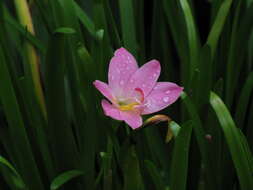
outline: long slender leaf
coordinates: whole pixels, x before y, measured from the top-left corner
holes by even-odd
[[[43,186],[40,177],[38,169],[33,156],[30,144],[28,139],[23,120],[13,87],[10,75],[6,64],[4,55],[2,53],[2,48],[0,45],[0,87],[1,85],[0,92],[0,98],[8,121],[11,139],[16,142],[14,146],[15,148],[14,152],[17,157],[19,161],[19,166],[20,172],[29,188],[34,189],[39,189],[37,190],[43,189]],[[33,182],[27,183],[32,177]],[[31,168],[28,172],[27,167]]]
[[[120,15],[121,20],[122,36],[124,44],[125,47],[131,50],[134,55],[136,56],[137,54],[137,49],[138,47],[137,42],[135,21],[134,5],[132,0],[117,0],[119,1]]]
[[[162,177],[157,168],[154,164],[154,163],[148,160],[146,160],[144,161],[147,168],[151,177],[152,177],[153,181],[153,183],[154,183],[157,190],[164,190],[166,187],[164,181],[163,182]]]
[[[64,73],[65,65],[65,35],[69,34],[62,33],[62,29],[61,32],[56,32],[53,36],[47,53],[46,68],[45,85],[47,94],[46,98],[48,115],[48,121],[50,136],[55,157],[57,161],[56,164],[59,171],[77,167],[78,163],[78,156],[76,144],[70,125],[70,121],[68,119],[66,111],[66,100],[64,79],[65,71]],[[55,55],[53,49],[58,49],[58,53],[59,54]],[[61,158],[66,158],[64,160]]]
[[[240,96],[238,102],[236,110],[235,119],[237,123],[237,125],[241,128],[243,128],[243,124],[246,116],[247,106],[249,103],[251,93],[253,89],[253,73],[252,71],[249,75],[243,88]]]
[[[203,160],[203,164],[204,164],[207,170],[207,179],[208,185],[212,186],[213,189],[216,186],[216,184],[217,186],[215,177],[214,172],[212,169],[212,163],[210,160],[209,154],[207,148],[207,142],[205,139],[205,132],[203,128],[202,123],[198,114],[196,108],[191,100],[189,96],[187,96],[185,92],[181,96],[191,118],[193,122],[193,129],[194,133],[196,136],[197,142],[200,150],[201,156]]]
[[[52,182],[50,186],[50,190],[56,190],[58,189],[66,183],[74,178],[78,177],[84,174],[84,172],[77,170],[69,170],[71,171],[67,171],[61,174],[55,178]]]
[[[21,189],[25,189],[27,188],[26,185],[25,185],[23,180],[16,170],[11,164],[9,161],[4,158],[5,157],[0,156],[0,169],[3,175],[6,175],[6,177],[8,181],[9,186],[14,186],[14,188]],[[5,172],[4,167],[8,168],[9,169],[11,174],[9,175]]]
[[[195,24],[191,9],[190,5],[189,5],[187,0],[180,0],[180,3],[184,14],[184,18],[186,23],[187,33],[189,50],[190,64],[189,70],[190,72],[190,77],[192,77],[194,71],[197,67],[198,49],[199,44],[196,27]]]
[[[123,160],[122,161],[122,165],[124,173],[124,190],[133,189],[143,190],[144,189],[143,185],[143,181],[141,175],[139,161],[135,151],[135,148],[133,147],[129,147],[131,148],[128,148],[127,152],[124,152],[125,155]]]
[[[218,12],[213,25],[210,32],[208,36],[207,43],[210,47],[211,48],[211,52],[212,58],[213,58],[216,51],[217,46],[219,38],[225,23],[227,17],[232,3],[232,0],[225,0],[221,5]]]
[[[253,187],[253,178],[250,163],[248,159],[247,160],[248,156],[245,152],[243,147],[242,140],[234,122],[229,112],[226,107],[222,101],[216,94],[212,92],[210,98],[210,102],[218,118],[227,141],[232,158],[236,169],[240,184],[241,188],[244,189],[252,189]]]
[[[171,164],[170,179],[171,177],[170,184],[170,189],[173,190],[185,190],[186,188],[187,177],[188,165],[188,158],[190,142],[193,123],[191,121],[186,123],[182,126],[180,131],[178,135],[175,140],[175,146],[173,152],[173,156]]]

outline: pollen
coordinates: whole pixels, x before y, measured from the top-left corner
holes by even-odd
[[[135,102],[129,104],[125,104],[121,102],[117,103],[119,104],[119,109],[122,111],[127,111],[134,110],[134,107],[137,105],[139,105],[139,103]]]

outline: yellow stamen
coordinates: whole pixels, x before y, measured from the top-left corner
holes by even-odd
[[[120,105],[119,108],[121,111],[127,111],[132,110],[135,108],[133,107],[140,104],[136,102],[133,102],[135,103],[131,103],[126,105]]]

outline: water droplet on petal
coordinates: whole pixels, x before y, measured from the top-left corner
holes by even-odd
[[[122,79],[120,82],[120,85],[123,85],[124,83],[124,81]]]
[[[164,93],[169,94],[170,94],[170,92],[172,91],[168,90]]]
[[[167,103],[169,101],[169,97],[165,97],[164,96],[163,101]]]
[[[144,87],[146,87],[146,84],[141,85]]]
[[[132,83],[135,81],[132,79],[129,81]]]
[[[153,77],[156,77],[158,75],[155,73],[154,72]]]

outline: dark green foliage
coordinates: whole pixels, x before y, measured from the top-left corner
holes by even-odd
[[[253,145],[253,100],[253,0],[229,0],[194,1],[186,0],[155,0],[151,1],[137,0],[18,0],[14,1],[2,0],[0,4],[0,162],[0,174],[5,183],[0,183],[0,189],[23,190],[65,189],[70,190],[184,190],[188,189],[205,190],[253,190],[253,159],[252,155]],[[92,82],[97,79],[106,81],[109,62],[115,50],[122,46],[129,50],[136,58],[140,66],[151,59],[158,59],[162,65],[161,81],[173,81],[184,87],[181,99],[160,113],[167,115],[175,121],[170,126],[177,125],[177,133],[169,143],[165,143],[168,124],[164,122],[133,131],[125,123],[112,120],[104,115],[101,106],[102,97],[93,86]],[[14,8],[28,1],[35,34],[21,24],[23,14],[18,14]],[[34,74],[40,76],[44,102],[39,99],[34,81]],[[39,64],[39,72],[30,69],[31,59],[34,55]],[[28,45],[35,49],[29,50]]]

